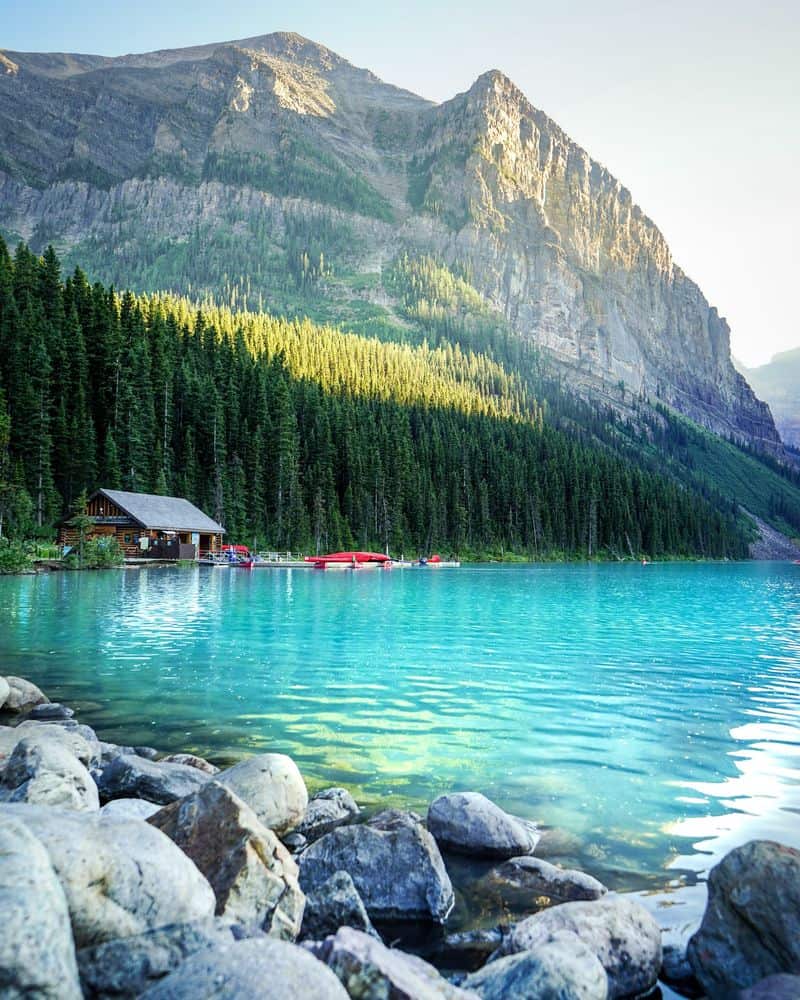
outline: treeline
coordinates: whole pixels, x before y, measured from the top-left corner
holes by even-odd
[[[454,346],[436,349],[378,342],[310,324],[210,307],[198,311],[186,301],[165,296],[138,297],[89,282],[80,269],[63,281],[57,256],[50,248],[40,259],[21,244],[12,258],[0,243],[0,463],[0,509],[5,533],[48,532],[83,490],[102,486],[186,496],[225,524],[231,538],[277,548],[312,551],[354,546],[389,548],[392,552],[518,552],[534,556],[614,554],[744,556],[747,543],[730,510],[718,509],[677,484],[550,427],[522,384],[497,362]]]

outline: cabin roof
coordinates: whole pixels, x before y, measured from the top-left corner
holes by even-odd
[[[102,494],[144,528],[151,529],[190,531],[218,534],[224,534],[226,529],[185,499],[181,498],[116,490],[100,489],[94,495]]]

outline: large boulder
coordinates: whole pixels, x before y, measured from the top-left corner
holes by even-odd
[[[1,712],[10,694],[10,686],[4,676],[0,676],[0,710]]]
[[[0,727],[0,766],[11,756],[17,744],[23,739],[55,742],[63,746],[85,766],[89,766],[94,761],[98,746],[92,744],[76,724],[54,724],[27,720],[14,727]],[[88,732],[93,732],[87,728]]]
[[[299,934],[305,900],[297,880],[298,869],[295,861],[273,833],[260,822],[253,811],[226,786],[210,781],[197,792],[164,808],[147,820],[173,840],[207,878],[216,895],[216,913],[232,920],[262,928],[272,936],[293,940]]]
[[[598,957],[574,934],[568,931],[559,931],[537,944],[535,949],[504,957],[490,963],[466,978],[462,985],[478,994],[484,1000],[539,1000],[546,997],[555,1000],[605,1000],[608,996],[608,976]]]
[[[88,771],[71,752],[57,741],[49,740],[24,739],[17,743],[0,776],[0,801],[29,803],[78,810],[99,810],[99,800],[97,788]]]
[[[100,808],[101,815],[110,817],[145,820],[152,816],[163,808],[161,805],[149,802],[143,799],[133,798],[112,799]]]
[[[215,779],[228,787],[253,810],[261,822],[279,836],[291,832],[302,820],[308,804],[308,795],[304,781],[295,763],[290,757],[280,754],[265,754],[246,759],[218,774]]]
[[[191,794],[210,780],[210,776],[196,768],[180,764],[164,764],[150,761],[137,755],[122,754],[114,757],[95,777],[101,797],[105,801],[121,798],[138,797],[163,806]]]
[[[41,1000],[80,1000],[81,995],[66,897],[44,847],[20,820],[0,812],[0,996],[7,998],[35,997]]]
[[[325,789],[313,795],[309,801],[304,818],[297,828],[296,833],[305,837],[309,843],[340,826],[352,822],[360,815],[360,809],[352,796],[346,789],[339,787]]]
[[[337,932],[340,927],[347,926],[364,932],[374,937],[379,938],[350,875],[344,871],[338,871],[307,897],[302,924],[302,937],[306,939],[320,940]]]
[[[474,856],[505,859],[534,852],[538,839],[538,834],[533,825],[513,817],[483,795],[476,792],[460,792],[440,796],[428,808],[427,825],[440,847],[451,851]]]
[[[372,920],[425,920],[443,924],[454,903],[453,889],[435,840],[418,819],[411,814],[389,811],[380,814],[364,825],[339,827],[310,845],[300,857],[300,883],[305,892],[311,893],[338,871],[344,870],[350,875]]]
[[[540,859],[528,855],[510,859],[497,867],[489,874],[488,883],[503,892],[509,890],[534,898],[545,897],[555,903],[583,900],[595,900],[606,894],[607,888],[595,878],[578,870],[563,869]]]
[[[752,841],[732,851],[711,871],[708,881],[708,902],[701,926],[689,943],[688,958],[697,978],[710,997],[730,996],[737,990],[752,986],[772,974],[800,972],[800,851],[769,841]]]
[[[100,1000],[108,998],[133,998],[177,968],[183,960],[198,951],[234,942],[240,938],[243,929],[221,918],[215,917],[188,923],[174,924],[79,950],[77,957],[81,984],[85,997]]]
[[[513,954],[536,949],[557,932],[566,930],[575,934],[599,960],[607,973],[609,998],[624,997],[646,992],[655,985],[662,961],[661,931],[654,918],[637,902],[624,896],[609,894],[595,901],[567,902],[542,911],[521,921],[512,928],[499,950],[501,954]]]
[[[348,1000],[348,995],[334,974],[304,949],[290,943],[270,938],[246,940],[201,951],[189,957],[173,972],[141,994],[142,1000],[237,1000],[300,1000]]]
[[[155,927],[213,916],[215,904],[213,891],[191,860],[166,836],[142,821],[116,819],[95,813],[70,811],[38,806],[12,804],[3,806],[2,815],[22,821],[44,846],[66,897],[76,946],[80,948],[116,938],[141,933]]]
[[[9,691],[2,706],[3,711],[10,712],[23,712],[37,705],[49,702],[49,700],[35,684],[21,677],[6,675],[5,680],[9,687]]]
[[[477,1000],[476,994],[455,986],[443,978],[434,967],[418,957],[387,947],[373,937],[349,927],[341,927],[336,934],[310,946],[315,956],[332,970],[344,986],[349,996],[361,1000],[463,1000]]]

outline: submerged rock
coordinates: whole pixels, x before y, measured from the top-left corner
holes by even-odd
[[[364,932],[379,939],[379,935],[372,924],[363,902],[349,874],[340,870],[306,897],[306,903],[302,924],[302,938],[319,940],[337,932],[340,927],[347,926]]]
[[[429,807],[427,819],[428,828],[442,848],[464,854],[483,857],[506,858],[532,853],[538,841],[538,836],[533,825],[520,820],[507,813],[489,799],[477,792],[459,792],[440,796]]]
[[[341,927],[335,935],[309,946],[314,955],[334,972],[352,998],[363,1000],[476,1000],[476,994],[452,985],[430,964],[415,956],[387,947],[369,935],[349,927]]]
[[[350,793],[344,788],[334,787],[322,790],[311,797],[302,821],[294,832],[305,837],[309,843],[340,826],[351,822],[359,816],[360,809]]]
[[[13,804],[4,806],[1,814],[21,821],[43,845],[66,896],[76,947],[80,948],[116,938],[141,933],[154,927],[213,916],[215,900],[210,886],[189,858],[163,833],[140,821],[116,819],[89,812],[78,812],[38,806]]]
[[[161,810],[163,806],[138,798],[113,799],[100,808],[101,815],[118,818],[145,820]]]
[[[800,1000],[800,975],[776,974],[762,980],[753,986],[738,993],[737,1000]]]
[[[459,969],[474,970],[484,965],[491,955],[500,948],[509,929],[500,926],[492,928],[485,928],[459,932],[446,935],[435,944],[432,957],[436,964],[448,969]]]
[[[302,820],[308,804],[308,796],[305,784],[299,770],[291,758],[282,754],[264,754],[246,759],[217,775],[216,780],[228,787],[253,810],[261,822],[279,836],[291,832]]]
[[[536,897],[546,897],[556,903],[581,900],[596,900],[607,893],[607,888],[595,878],[577,870],[560,868],[531,855],[509,859],[491,872],[489,878],[491,882],[501,888],[507,887],[517,891],[522,891]]]
[[[165,834],[193,861],[208,880],[216,896],[216,913],[232,920],[262,928],[273,936],[292,940],[299,934],[305,900],[298,883],[296,863],[274,834],[260,822],[253,811],[227,787],[211,781],[197,792],[160,810],[147,821]]]
[[[76,810],[99,810],[98,790],[88,771],[72,753],[56,740],[27,738],[17,743],[0,776],[0,801],[36,804]]]
[[[304,891],[311,893],[337,872],[343,870],[350,875],[372,920],[425,920],[443,923],[454,904],[453,889],[435,840],[413,814],[386,811],[364,825],[339,827],[310,845],[300,857],[300,881]]]
[[[610,894],[594,901],[562,903],[526,918],[511,929],[500,950],[500,954],[513,954],[536,949],[557,932],[566,930],[574,933],[599,960],[608,975],[609,998],[625,997],[646,992],[655,985],[662,961],[661,931],[653,918],[639,903],[625,897]]]
[[[304,949],[292,944],[269,938],[242,941],[197,952],[185,960],[177,969],[140,995],[143,1000],[243,1000],[252,1000],[259,997],[280,1000],[348,1000],[348,995],[334,974]]]
[[[48,703],[39,704],[35,706],[27,713],[26,718],[33,721],[54,721],[71,719],[75,714],[73,709],[59,703]]]
[[[45,848],[21,820],[4,812],[0,814],[0,995],[5,998],[29,997],[41,1000],[80,1000],[81,994],[66,898]]]
[[[498,959],[466,978],[462,985],[478,994],[484,1000],[539,1000],[546,997],[555,1000],[605,1000],[608,996],[608,976],[598,957],[581,940],[577,935],[569,931],[558,931],[541,941],[532,949]]]
[[[164,764],[149,761],[139,756],[123,754],[112,758],[95,777],[102,800],[137,797],[163,805],[194,793],[211,778],[196,768],[178,764]]]
[[[688,957],[697,978],[710,997],[728,997],[737,990],[753,986],[766,977],[779,973],[796,973],[800,968],[800,851],[769,841],[751,841],[729,853],[711,872],[708,879],[708,902],[701,926],[689,943]]]
[[[100,1000],[107,998],[133,998],[177,968],[184,959],[202,950],[235,942],[244,930],[216,916],[202,920],[159,927],[144,933],[114,940],[79,951],[77,956],[80,978],[85,997]]]
[[[214,775],[219,773],[220,769],[203,758],[191,753],[174,753],[161,758],[160,763],[177,763],[197,768],[199,770],[210,775]]]
[[[50,702],[49,700],[37,686],[24,678],[8,675],[5,679],[9,689],[2,707],[5,712],[23,712],[37,705]]]

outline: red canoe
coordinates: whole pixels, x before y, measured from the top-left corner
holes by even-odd
[[[334,563],[356,564],[363,563],[384,563],[390,561],[390,557],[385,554],[359,551],[351,551],[347,552],[340,552],[322,556],[306,556],[304,560],[315,564]]]

